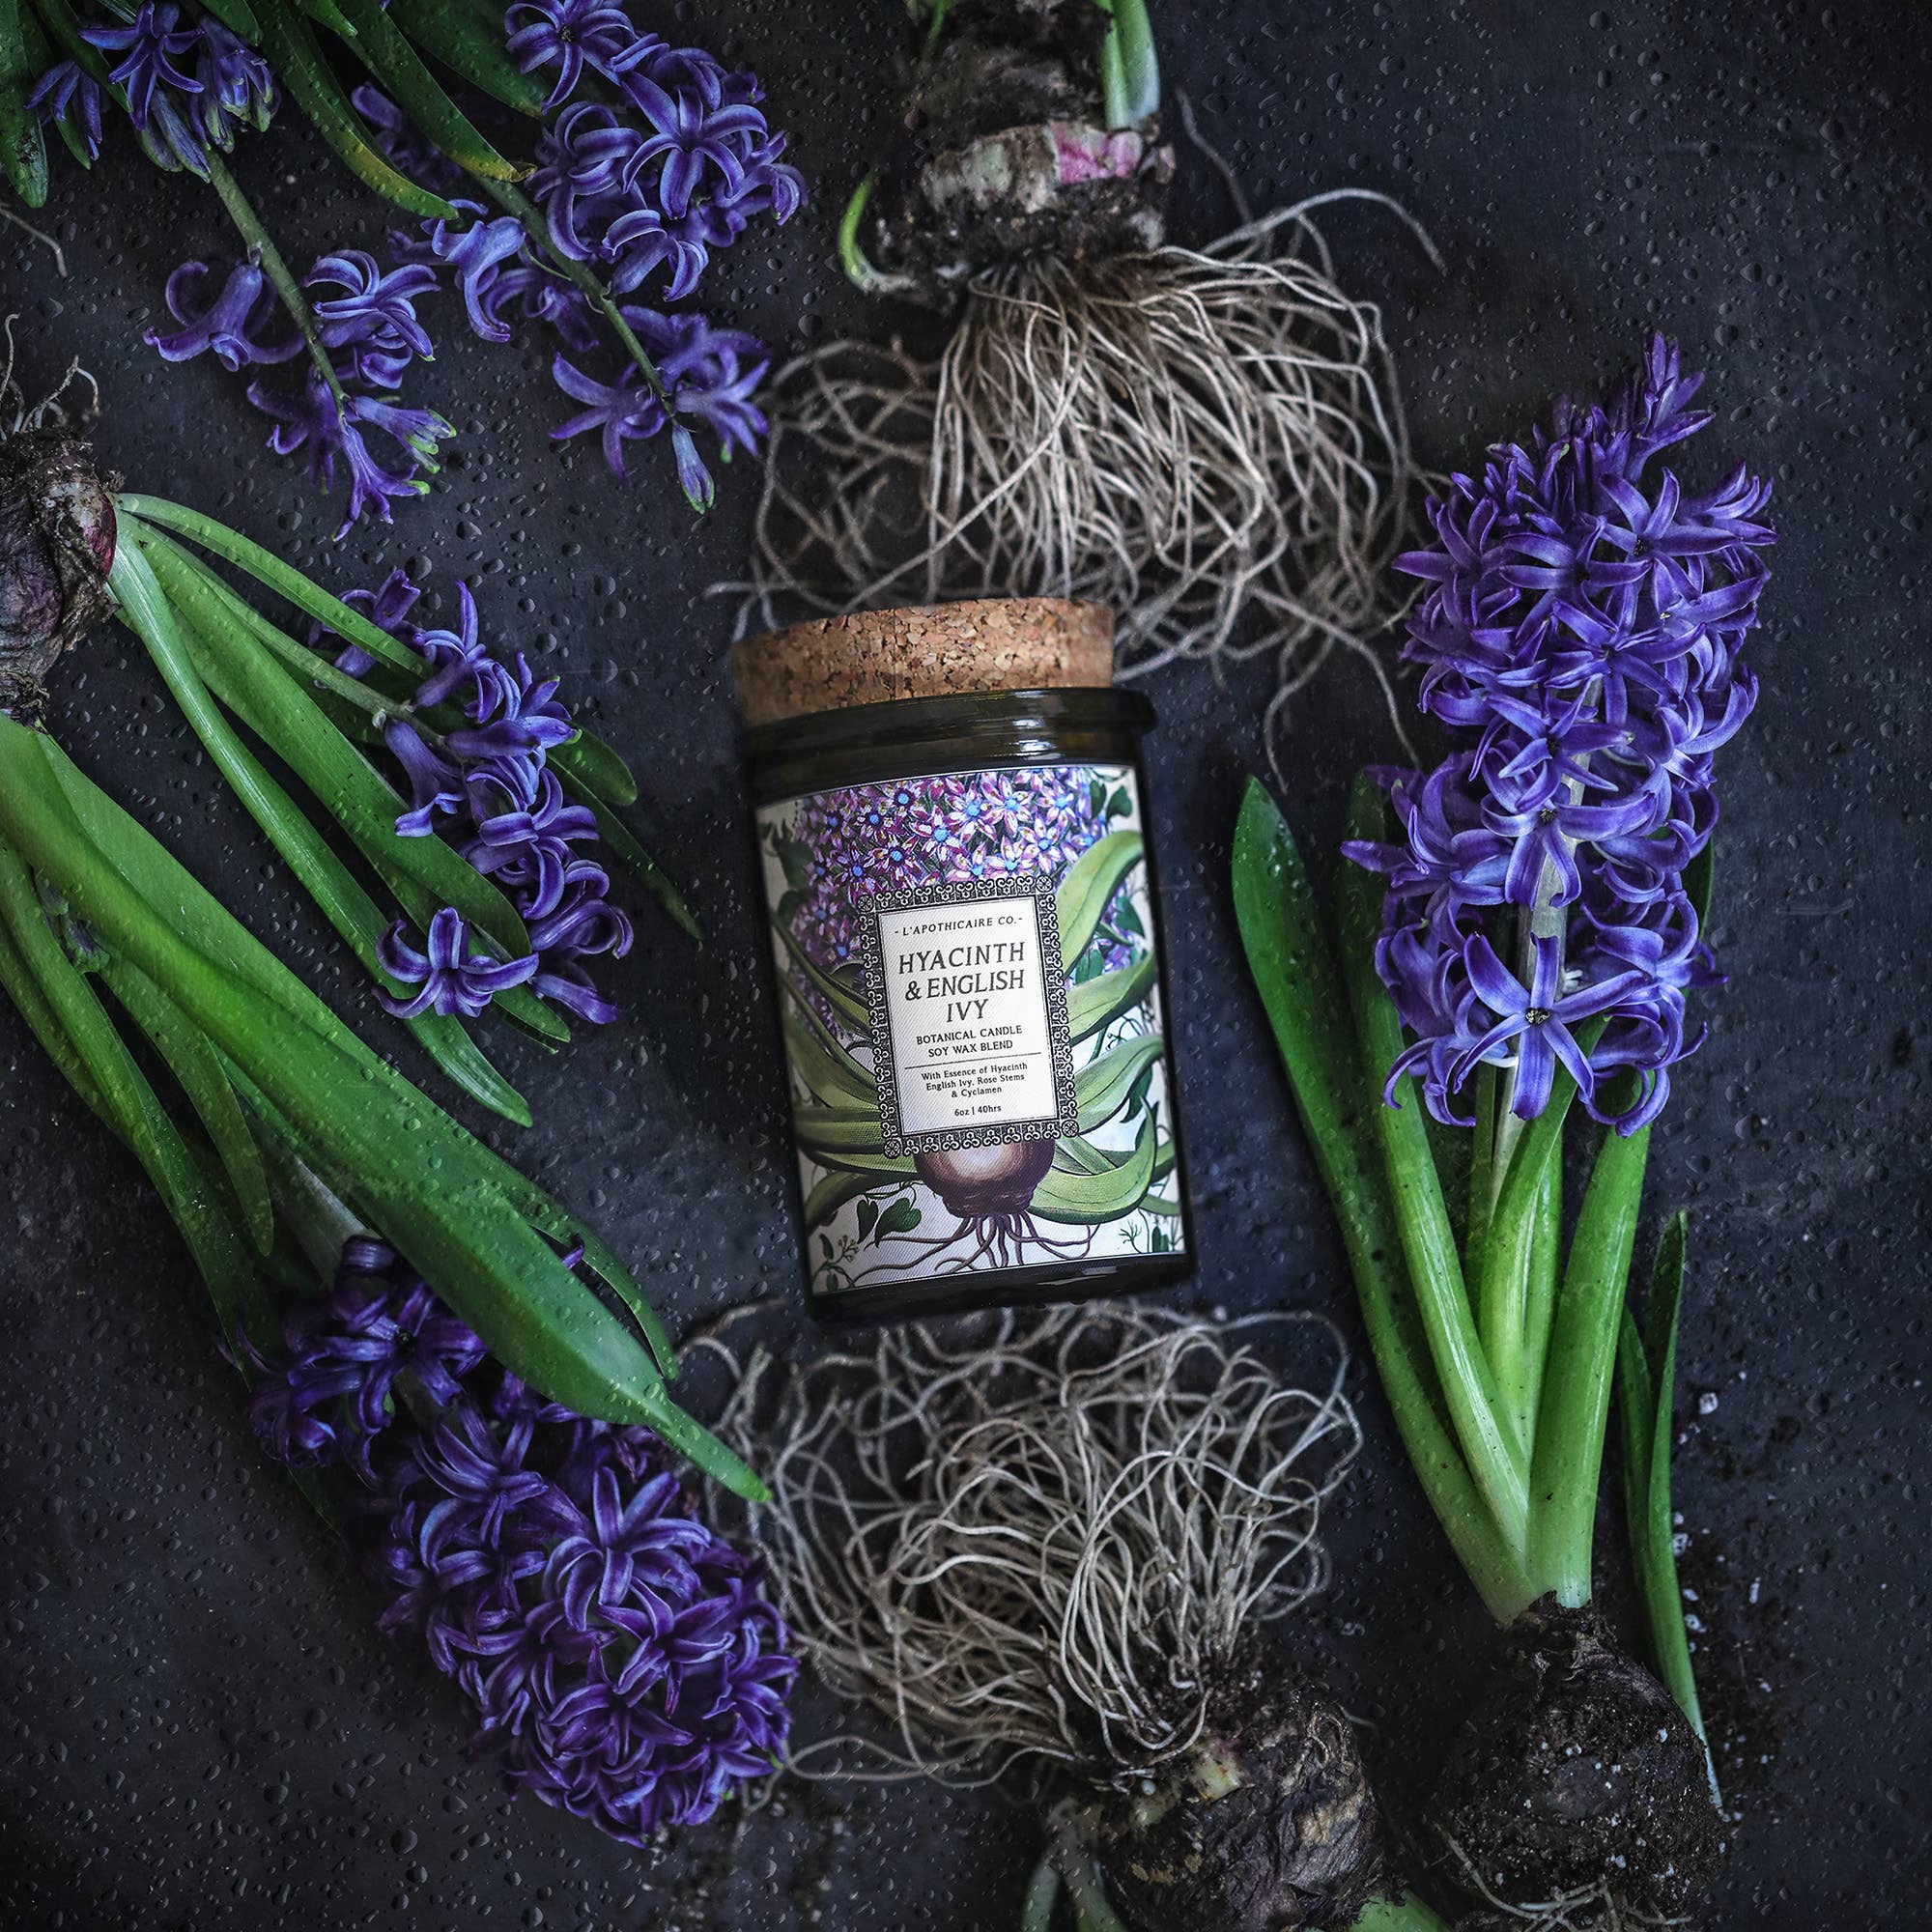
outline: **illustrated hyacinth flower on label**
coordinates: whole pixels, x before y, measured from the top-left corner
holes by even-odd
[[[553,433],[559,443],[594,432],[613,474],[626,478],[625,443],[668,436],[668,469],[694,509],[706,510],[716,496],[710,462],[756,452],[768,427],[754,397],[771,358],[756,339],[693,311],[669,311],[694,294],[713,261],[762,218],[783,223],[804,204],[804,184],[766,115],[756,76],[635,26],[623,7],[595,0],[517,0],[495,37],[474,27],[432,32],[410,12],[355,0],[341,10],[268,0],[228,23],[165,0],[77,23],[51,0],[23,0],[47,10],[49,38],[68,53],[41,73],[25,102],[85,166],[99,156],[106,105],[124,112],[152,162],[209,181],[240,233],[245,253],[232,264],[187,261],[167,285],[171,328],[149,328],[147,338],[169,362],[212,352],[232,371],[304,359],[293,381],[252,380],[247,399],[272,420],[270,447],[299,459],[322,490],[348,487],[338,537],[363,520],[390,522],[396,502],[426,493],[454,430],[440,414],[403,396],[415,365],[435,358],[430,318],[416,304],[453,288],[475,335],[495,344],[538,326],[554,334],[553,380],[576,408]],[[328,250],[298,278],[222,160],[243,129],[266,129],[283,101],[277,69],[295,77],[287,97],[355,174],[412,218],[384,262],[356,245]],[[528,161],[499,154],[436,75],[445,69],[473,92],[531,117]],[[374,76],[345,91],[320,54],[318,31],[339,37]],[[45,194],[44,156],[15,182],[36,206]]]
[[[1575,1080],[1584,1106],[1630,1134],[1655,1119],[1667,1100],[1670,1069],[1702,1037],[1687,1018],[1686,994],[1719,980],[1687,877],[1717,825],[1714,756],[1746,723],[1757,692],[1742,654],[1766,579],[1768,484],[1739,468],[1711,491],[1692,494],[1657,459],[1709,423],[1675,347],[1655,338],[1642,363],[1598,406],[1564,402],[1528,446],[1496,444],[1481,475],[1458,474],[1430,510],[1438,544],[1398,561],[1431,587],[1412,614],[1405,655],[1423,668],[1418,703],[1444,725],[1457,747],[1434,771],[1384,775],[1405,834],[1402,844],[1352,843],[1348,853],[1388,880],[1378,968],[1414,1039],[1390,1073],[1418,1072],[1429,1109],[1440,1120],[1468,1122],[1464,1090],[1483,1065],[1508,1069],[1511,1112],[1526,1120],[1543,1113],[1558,1067]],[[1634,1092],[1614,1106],[1604,1096],[1615,1074],[1635,1074]]]
[[[704,1824],[744,1785],[770,1775],[783,1758],[796,1666],[784,1624],[759,1591],[760,1566],[699,1522],[664,1444],[648,1429],[593,1422],[543,1398],[497,1365],[474,1335],[382,1240],[359,1235],[345,1243],[331,1293],[295,1305],[277,1350],[243,1349],[259,1378],[251,1410],[258,1440],[273,1459],[305,1472],[345,1465],[362,1486],[344,1518],[348,1539],[382,1599],[381,1629],[413,1634],[470,1706],[473,1754],[496,1764],[507,1787],[570,1811],[624,1844],[643,1845],[665,1827]]]

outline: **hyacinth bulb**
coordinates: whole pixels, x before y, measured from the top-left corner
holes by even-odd
[[[23,713],[37,706],[53,665],[106,611],[105,580],[115,552],[116,521],[109,487],[94,468],[87,445],[61,428],[26,429],[0,443],[0,712]]]

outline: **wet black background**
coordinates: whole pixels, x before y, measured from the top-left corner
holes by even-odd
[[[1926,1878],[1924,1510],[1927,960],[1925,783],[1928,216],[1925,20],[1914,6],[1224,3],[1166,6],[1165,60],[1262,206],[1347,184],[1389,190],[1428,224],[1450,263],[1439,278],[1384,213],[1343,207],[1327,222],[1348,283],[1384,302],[1426,459],[1460,463],[1663,326],[1711,370],[1718,423],[1685,457],[1700,480],[1743,458],[1776,476],[1780,548],[1756,657],[1764,699],[1725,760],[1717,936],[1733,978],[1652,1150],[1651,1226],[1680,1202],[1694,1215],[1677,1467],[1702,1668],[1742,1827],[1709,1925],[1920,1922]],[[9,1372],[0,1406],[0,1923],[8,1927],[1002,1927],[1013,1924],[1037,1827],[990,1799],[868,1786],[785,1797],[762,1817],[638,1856],[533,1805],[508,1806],[463,1752],[459,1703],[423,1664],[376,1638],[366,1599],[292,1491],[256,1458],[180,1246],[139,1179],[8,1020],[0,1022],[0,1264]],[[443,300],[439,359],[416,390],[464,431],[442,489],[380,532],[328,549],[333,515],[261,441],[263,424],[217,366],[166,369],[138,342],[175,260],[231,246],[213,199],[117,145],[90,183],[55,153],[65,280],[17,231],[0,232],[0,295],[17,312],[30,388],[77,354],[103,384],[102,456],[135,483],[213,510],[345,586],[411,556],[475,580],[488,621],[566,671],[584,710],[638,765],[659,853],[690,886],[715,936],[701,957],[657,924],[616,977],[626,1019],[548,1065],[498,1039],[539,1114],[516,1152],[632,1256],[676,1322],[792,1286],[774,1046],[761,1002],[730,716],[718,667],[730,619],[700,588],[741,567],[751,478],[725,473],[721,512],[696,531],[647,454],[630,490],[544,436],[562,412],[539,355],[469,340]],[[1197,1298],[1350,1310],[1336,1245],[1243,982],[1223,892],[1230,824],[1266,680],[1173,669],[1151,687],[1165,721],[1151,747],[1203,1256]],[[1396,1797],[1423,1776],[1486,1655],[1485,1622],[1418,1505],[1371,1379],[1356,1371],[1371,1450],[1333,1520],[1335,1585],[1292,1635],[1327,1653]],[[713,300],[780,345],[842,325],[886,329],[824,267],[836,207],[889,113],[895,10],[848,0],[675,10],[687,32],[757,65],[820,199],[788,232],[740,247]],[[53,722],[85,765],[159,825],[283,952],[346,993],[332,952],[118,633],[103,629],[63,683]],[[244,152],[238,169],[294,255],[379,239],[384,223],[293,120]],[[1312,838],[1332,837],[1348,775],[1389,744],[1365,679],[1338,667],[1297,710],[1287,749],[1290,810]],[[1204,238],[1229,219],[1205,168],[1188,167],[1176,231]]]

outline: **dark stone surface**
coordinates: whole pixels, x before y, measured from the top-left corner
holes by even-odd
[[[1430,225],[1451,266],[1438,279],[1385,214],[1342,207],[1328,224],[1348,282],[1383,299],[1427,458],[1467,462],[1563,385],[1596,381],[1656,323],[1710,367],[1719,422],[1694,452],[1700,476],[1742,459],[1777,476],[1781,545],[1756,658],[1766,695],[1747,736],[1726,754],[1717,936],[1733,978],[1653,1148],[1650,1225],[1681,1202],[1694,1214],[1677,1475],[1703,1669],[1742,1827],[1709,1926],[1916,1923],[1926,1880],[1925,1326],[1927,964],[1925,768],[1928,291],[1927,29],[1919,9],[1763,4],[1282,6],[1279,0],[1195,0],[1164,52],[1261,206],[1338,185],[1388,189]],[[909,1785],[791,1793],[761,1817],[638,1857],[533,1805],[508,1806],[463,1754],[460,1709],[430,1670],[369,1629],[369,1603],[303,1507],[253,1452],[182,1250],[139,1179],[9,1021],[0,1023],[8,1383],[0,1447],[0,1920],[10,1927],[1009,1927],[1037,1835],[1025,1812]],[[699,588],[740,567],[751,478],[725,474],[724,509],[695,533],[651,461],[629,491],[544,437],[560,411],[536,353],[485,349],[443,319],[440,357],[420,389],[466,432],[443,489],[381,535],[329,550],[330,512],[261,444],[262,425],[218,367],[163,368],[137,341],[177,258],[228,249],[218,210],[190,182],[154,178],[121,142],[91,182],[55,157],[65,281],[16,230],[0,233],[0,285],[41,383],[77,354],[103,384],[102,455],[136,482],[218,512],[346,585],[411,555],[475,578],[488,620],[556,666],[639,770],[660,854],[692,888],[716,936],[701,959],[657,925],[617,977],[627,1019],[549,1065],[505,1046],[538,1111],[518,1156],[601,1222],[680,1322],[793,1283],[772,1032],[761,1007],[730,713],[717,669],[728,618]],[[1264,685],[1167,672],[1152,754],[1204,1256],[1197,1294],[1227,1305],[1351,1307],[1333,1235],[1243,982],[1223,893],[1229,829]],[[1370,1377],[1356,1371],[1371,1450],[1334,1520],[1335,1587],[1292,1636],[1330,1661],[1396,1805],[1413,1796],[1491,1651],[1483,1618],[1418,1503]],[[742,248],[718,298],[780,344],[865,315],[822,264],[837,205],[889,111],[894,8],[853,0],[733,8],[726,51],[755,58],[821,198],[781,242]],[[347,985],[318,929],[119,634],[103,630],[62,686],[53,719],[83,763],[152,818],[271,941],[338,992]],[[248,147],[240,167],[294,253],[378,239],[384,222],[293,125]],[[1337,668],[1299,708],[1288,751],[1290,810],[1311,836],[1331,837],[1348,775],[1387,742],[1365,680]],[[1227,219],[1203,167],[1187,168],[1178,230],[1204,237]]]

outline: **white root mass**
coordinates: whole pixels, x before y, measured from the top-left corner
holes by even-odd
[[[1277,663],[1268,725],[1338,649],[1359,653],[1387,687],[1382,654],[1372,643],[1393,615],[1390,560],[1415,539],[1418,479],[1379,311],[1342,293],[1313,209],[1347,196],[1321,196],[1260,218],[1199,250],[1175,246],[1078,264],[1037,258],[988,270],[972,281],[958,324],[937,361],[850,338],[816,348],[780,371],[769,397],[772,431],[741,630],[795,616],[982,595],[1062,595],[1104,601],[1118,611],[1123,672],[1192,658],[1222,664],[1266,655]]]
[[[1359,1426],[1342,1389],[1348,1353],[1332,1325],[1309,1314],[1213,1321],[1125,1302],[880,1330],[867,1348],[784,1367],[760,1348],[741,1356],[716,1338],[698,1346],[724,1354],[734,1393],[718,1430],[762,1466],[775,1499],[751,1513],[775,1597],[807,1658],[833,1690],[869,1706],[890,1723],[895,1742],[831,1738],[794,1754],[807,1772],[861,1744],[886,1765],[964,1786],[1058,1764],[1097,1787],[1127,1785],[1192,1745],[1207,1725],[1216,1676],[1268,1620],[1287,1614],[1326,1583],[1320,1514],[1360,1449]],[[1263,1352],[1264,1330],[1315,1334],[1333,1364],[1317,1389],[1295,1387]]]

